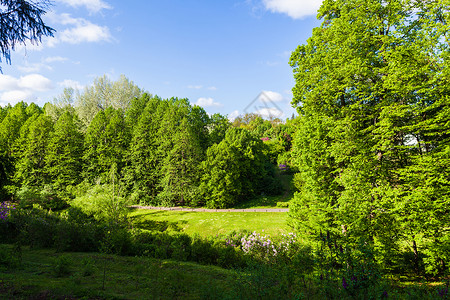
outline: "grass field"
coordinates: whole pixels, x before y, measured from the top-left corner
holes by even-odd
[[[202,236],[214,236],[218,234],[227,234],[235,231],[244,230],[252,232],[255,231],[273,236],[292,232],[287,222],[288,213],[284,212],[198,212],[176,211],[146,210],[142,209],[130,209],[129,217],[136,226],[143,229],[173,232],[183,232],[191,235],[197,233]],[[279,208],[276,203],[287,203],[292,199],[293,195],[291,184],[293,175],[281,175],[280,178],[283,185],[284,192],[278,196],[260,196],[245,202],[238,204],[233,208],[237,209],[270,208]]]
[[[196,212],[174,211],[146,210],[142,209],[132,209],[129,214],[130,218],[136,227],[149,230],[185,232],[190,235],[197,233],[202,236],[213,236],[217,234],[227,234],[235,231],[242,230],[263,232],[272,236],[290,232],[292,231],[287,224],[288,213],[284,212]]]
[[[221,294],[229,294],[233,289],[231,285],[235,280],[238,273],[212,266],[206,266],[190,263],[139,257],[124,257],[94,253],[57,253],[53,250],[32,250],[24,246],[21,265],[12,270],[0,269],[0,299],[77,299],[84,297],[83,299],[195,299],[220,297]],[[54,270],[61,271],[61,263],[64,259],[66,262],[63,273]],[[0,245],[0,247],[12,247],[7,245]]]
[[[324,299],[325,295],[312,285],[303,287],[300,281],[293,282],[294,294],[284,290],[276,273],[272,274],[262,270],[228,270],[213,266],[206,266],[193,263],[142,257],[127,257],[95,253],[75,253],[71,252],[59,253],[54,250],[31,249],[27,247],[22,247],[21,262],[13,267],[4,267],[4,260],[0,265],[0,299],[299,299],[300,294],[302,299]],[[440,298],[436,288],[445,288],[445,284],[439,282],[432,286],[426,283],[390,280],[393,285],[389,287],[389,298],[396,299],[447,299],[446,295]],[[0,245],[0,252],[14,251],[14,256],[18,254],[13,245]],[[342,299],[366,299],[341,292]],[[288,293],[278,293],[279,289]],[[373,299],[381,299],[374,296]]]

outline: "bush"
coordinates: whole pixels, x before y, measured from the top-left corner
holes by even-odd
[[[91,215],[100,221],[110,221],[121,222],[126,219],[127,213],[126,207],[127,201],[114,193],[113,186],[109,185],[94,185],[84,194],[82,196],[78,196],[70,202],[71,206],[78,208],[87,215]]]
[[[13,248],[9,247],[10,246],[0,244],[0,270],[4,269],[5,270],[13,269],[18,267],[20,265],[21,261],[21,247],[17,246]]]
[[[21,207],[26,208],[30,208],[34,205],[38,205],[43,208],[48,209],[56,210],[60,210],[67,207],[67,202],[61,197],[61,193],[56,190],[53,185],[49,185],[49,184],[42,187],[28,186],[23,186],[16,192],[16,196],[19,203]]]
[[[121,255],[134,255],[133,251],[131,235],[129,231],[124,226],[113,223],[105,225],[103,238],[100,243],[100,252]]]
[[[361,240],[351,243],[348,238],[344,237],[333,236],[329,231],[327,234],[319,236],[320,245],[316,253],[317,260],[315,265],[320,279],[317,282],[320,287],[324,297],[328,298],[351,297],[369,298],[378,297],[382,294],[384,286],[380,269],[375,259],[373,244],[369,241]]]
[[[289,206],[289,202],[277,202],[276,206],[280,208],[288,208]]]
[[[17,210],[17,214],[14,214],[14,221],[20,224],[18,228],[21,235],[21,240],[32,247],[43,248],[50,248],[54,246],[54,239],[58,221],[59,221],[58,217],[50,212],[44,210],[35,204],[32,210]]]
[[[51,266],[52,268],[52,272],[55,277],[60,277],[67,276],[71,274],[72,262],[71,258],[69,256],[65,255],[61,255],[54,259]]]

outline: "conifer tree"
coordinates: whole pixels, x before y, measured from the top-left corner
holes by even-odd
[[[161,162],[164,154],[158,150],[160,142],[166,137],[159,136],[159,130],[164,115],[167,111],[168,103],[157,98],[153,98],[148,101],[146,106],[140,117],[134,130],[127,157],[127,163],[124,180],[128,190],[132,193],[134,202],[139,201],[156,204],[155,199],[158,192],[158,185],[161,174],[160,173]]]
[[[2,179],[0,183],[0,192],[5,198],[9,194],[14,194],[14,186],[11,185],[11,180],[14,175],[15,157],[14,146],[17,140],[20,136],[20,130],[22,126],[28,118],[28,116],[26,112],[27,104],[23,102],[19,102],[13,107],[9,109],[6,115],[0,124],[0,176]]]
[[[199,180],[199,173],[200,165],[208,143],[207,138],[206,127],[208,118],[204,110],[197,107],[191,107],[187,99],[175,99],[168,100],[168,107],[158,134],[167,138],[161,140],[159,147],[159,152],[163,154],[160,170],[161,175],[159,186],[161,191],[158,197],[159,204],[166,205],[187,205],[194,201],[198,193],[197,188]]]
[[[77,125],[76,119],[77,117],[65,111],[54,125],[54,131],[51,133],[48,145],[46,160],[45,162],[47,170],[46,171],[52,181],[61,191],[65,191],[68,185],[74,186],[81,182],[82,176],[83,137]]]
[[[21,131],[21,135],[18,141],[21,147],[19,154],[17,154],[17,158],[14,177],[14,181],[19,185],[30,186],[43,186],[44,184],[49,182],[48,176],[46,174],[45,157],[46,157],[48,141],[53,127],[53,123],[49,117],[42,114],[27,119],[30,123],[23,126]]]

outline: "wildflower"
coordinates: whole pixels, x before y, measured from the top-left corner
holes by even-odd
[[[345,290],[348,286],[348,282],[347,284],[346,280],[344,276],[342,280],[342,285]]]

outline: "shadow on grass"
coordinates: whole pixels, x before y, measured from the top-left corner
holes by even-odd
[[[135,216],[130,218],[134,227],[137,228],[145,230],[163,232],[169,230],[169,231],[182,232],[183,230],[183,225],[189,223],[185,220],[181,220],[176,222],[172,222],[164,220],[165,221],[159,221],[146,219],[142,216]]]
[[[240,203],[233,207],[237,209],[262,208],[288,208],[288,202],[292,199],[294,194],[294,190],[292,182],[293,178],[293,175],[283,174],[279,176],[281,183],[283,187],[283,192],[279,195],[274,196],[262,195],[253,198],[241,203]]]

